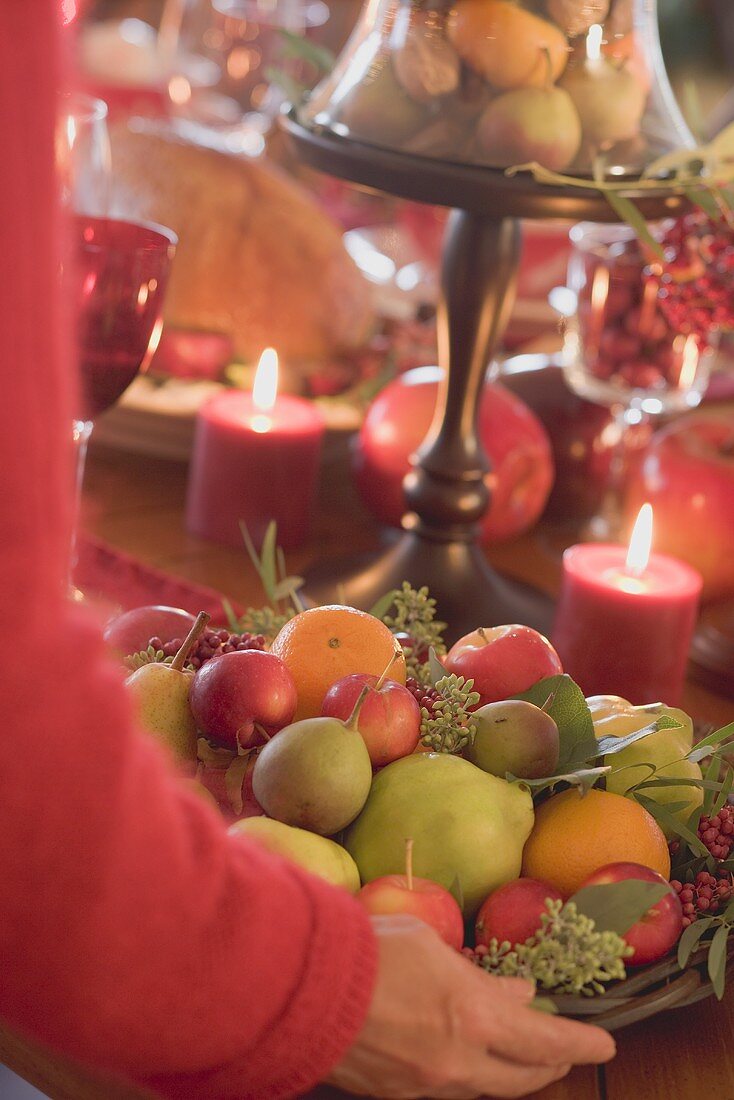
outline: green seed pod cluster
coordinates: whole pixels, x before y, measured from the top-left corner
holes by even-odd
[[[532,979],[538,988],[549,992],[591,996],[604,993],[606,984],[626,978],[624,959],[633,955],[633,951],[617,933],[597,931],[593,920],[578,912],[575,903],[547,900],[547,913],[543,914],[541,928],[535,936],[513,949],[509,943],[490,942],[486,953],[475,957],[475,962],[491,974]]]

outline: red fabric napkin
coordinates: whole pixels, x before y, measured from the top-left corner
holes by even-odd
[[[109,604],[110,613],[143,605],[158,604],[182,608],[193,614],[203,611],[209,612],[214,624],[227,624],[222,604],[222,594],[212,588],[194,584],[161,571],[85,533],[80,533],[78,547],[78,559],[74,574],[74,583],[84,592]],[[241,614],[245,609],[239,604],[230,600],[236,613]]]

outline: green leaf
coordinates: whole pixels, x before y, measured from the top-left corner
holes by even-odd
[[[731,767],[727,766],[725,778],[720,791],[712,807],[712,816],[714,816],[726,803],[734,785],[734,773]]]
[[[514,697],[528,701],[541,708],[552,693],[553,699],[547,711],[558,725],[560,742],[559,771],[567,768],[568,763],[572,760],[576,763],[578,747],[582,744],[595,742],[592,716],[582,690],[566,673],[542,679],[527,691]]]
[[[712,140],[709,145],[718,157],[727,160],[734,158],[734,122],[723,128]]]
[[[449,675],[448,671],[437,656],[433,646],[429,651],[429,665],[431,681],[434,687],[440,680]]]
[[[507,781],[521,783],[533,790],[536,795],[545,790],[549,790],[561,783],[566,783],[579,789],[581,793],[585,794],[596,785],[597,781],[612,770],[607,765],[593,768],[572,770],[566,773],[538,779],[523,779],[508,772],[505,777]]]
[[[550,998],[536,995],[530,1003],[530,1007],[535,1010],[550,1015],[557,1015],[559,1010],[554,1001]]]
[[[458,874],[455,875],[448,889],[449,893],[453,896],[462,910],[464,909],[465,899],[463,888]]]
[[[276,66],[270,65],[265,67],[263,74],[270,84],[280,88],[290,104],[297,105],[302,101],[308,89],[306,85],[296,80],[289,74]]]
[[[379,599],[372,607],[368,613],[381,620],[382,620],[393,605],[398,594],[398,590],[395,589],[388,592]]]
[[[625,222],[633,228],[641,242],[644,242],[651,251],[661,262],[665,261],[664,251],[658,241],[652,236],[644,217],[634,204],[628,199],[620,194],[610,191],[605,191],[606,198],[621,220]]]
[[[719,220],[721,216],[721,211],[716,200],[710,191],[703,187],[687,187],[683,189],[684,193],[691,203],[702,210],[715,222]]]
[[[230,601],[223,596],[221,600],[223,610],[227,621],[230,632],[236,633],[239,632],[239,621],[235,613],[232,605]]]
[[[650,724],[623,737],[610,736],[599,739],[598,744],[598,753],[605,756],[612,755],[637,742],[646,738],[660,730],[682,728],[681,723],[667,715],[663,714]]]
[[[727,922],[731,922],[734,918],[734,899],[728,905],[721,916],[722,919]]]
[[[715,801],[716,794],[711,788],[705,790],[703,802],[700,810],[701,814],[705,814],[707,816],[711,816],[711,809]],[[710,762],[704,776],[705,781],[712,781],[720,774],[721,764],[717,756],[714,756]]]
[[[276,602],[275,590],[277,583],[277,567],[276,563],[277,543],[277,524],[272,520],[267,527],[262,545],[260,562],[261,568],[260,576],[268,599],[272,602]]]
[[[695,950],[713,922],[713,916],[708,918],[700,919],[689,925],[682,933],[678,943],[677,959],[680,968],[684,969]]]
[[[336,58],[333,52],[303,36],[282,28],[279,35],[283,43],[282,52],[288,57],[308,62],[313,65],[322,73],[330,73],[334,66]]]
[[[708,755],[711,748],[718,746],[732,736],[734,736],[734,721],[707,736],[697,743],[688,755],[688,758],[694,762],[699,762]]]
[[[699,855],[708,858],[710,854],[705,846],[691,829],[684,825],[663,806],[654,800],[635,793],[632,797],[650,813],[663,828],[669,830],[685,841],[691,849]]]
[[[579,912],[594,920],[597,932],[612,931],[622,936],[670,891],[667,884],[648,882],[636,879],[628,879],[619,882],[582,887],[568,901],[575,903]]]
[[[724,923],[717,930],[713,937],[709,951],[707,965],[708,974],[713,986],[715,994],[718,1000],[722,1000],[726,980],[727,958],[727,942],[732,927]]]

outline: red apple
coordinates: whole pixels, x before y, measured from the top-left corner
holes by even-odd
[[[477,915],[475,927],[476,944],[488,945],[493,938],[499,943],[508,942],[513,946],[524,943],[541,928],[541,915],[546,912],[546,899],[562,900],[562,896],[555,888],[544,882],[529,878],[521,878],[508,883],[496,890],[484,901]]]
[[[543,510],[553,483],[553,463],[549,441],[543,426],[523,402],[498,384],[485,382],[479,413],[479,434],[493,466],[488,482],[493,495],[490,511],[482,523],[481,536],[484,544],[516,536],[536,522]],[[366,504],[378,519],[389,525],[398,526],[406,509],[402,481],[411,468],[411,458],[425,438],[433,417],[441,372],[438,367],[419,367],[401,374],[383,389],[368,410],[355,447],[353,469],[357,486]]]
[[[508,699],[525,691],[540,680],[563,672],[559,656],[546,638],[532,628],[521,625],[506,625],[494,627],[481,628],[459,639],[450,650],[443,663],[450,673],[474,679],[474,690],[480,693],[479,707],[491,702]]]
[[[412,840],[407,840],[406,845],[406,874],[383,876],[373,880],[360,889],[356,897],[371,915],[409,914],[420,919],[433,928],[448,945],[460,951],[464,941],[464,923],[461,908],[451,893],[434,881],[412,875]]]
[[[165,643],[177,638],[184,639],[194,624],[195,617],[182,609],[160,605],[139,607],[124,612],[109,621],[105,627],[103,634],[105,642],[118,654],[123,657],[146,649],[151,638],[158,637]]]
[[[702,574],[704,581],[703,597],[708,600],[734,591],[734,426],[730,411],[702,411],[674,421],[656,433],[629,482],[625,510],[630,527],[642,503],[651,502],[654,512],[654,548],[690,563]]]
[[[253,650],[245,650],[224,654],[203,665],[193,677],[189,699],[198,730],[211,741],[235,751],[250,748],[266,740],[292,720],[297,705],[297,691],[292,675],[283,662],[274,654]]]
[[[661,874],[641,864],[625,862],[617,862],[602,867],[586,880],[582,886],[602,885],[633,879],[664,885],[669,889],[661,900],[648,910],[644,917],[631,927],[622,937],[634,950],[634,955],[625,962],[629,966],[641,966],[657,961],[667,954],[677,942],[681,934],[683,925],[682,905],[674,889]]]
[[[364,685],[369,685],[371,689],[362,704],[358,719],[358,730],[366,744],[373,766],[379,767],[412,753],[418,744],[421,720],[420,706],[410,691],[398,683],[385,678],[381,683],[376,676],[356,673],[337,681],[326,694],[321,711],[322,715],[347,720],[351,715]]]

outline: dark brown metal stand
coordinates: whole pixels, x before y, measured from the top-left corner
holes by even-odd
[[[478,544],[478,523],[490,504],[489,463],[477,434],[477,414],[486,367],[503,332],[512,307],[520,248],[519,217],[549,217],[611,221],[615,218],[605,199],[592,189],[542,187],[526,176],[511,178],[496,170],[438,161],[364,145],[323,130],[304,128],[293,111],[283,123],[306,164],[371,188],[419,201],[453,207],[444,247],[441,299],[438,318],[439,362],[445,373],[434,422],[418,453],[416,466],[406,479],[405,490],[412,511],[403,519],[405,530],[395,546],[376,558],[318,568],[306,575],[307,593],[317,602],[329,602],[341,591],[347,600],[367,610],[381,596],[407,579],[415,587],[427,584],[449,626],[449,641],[476,627],[518,622],[549,632],[552,607],[545,595],[498,576],[489,566]],[[641,200],[647,217],[671,213],[670,197],[645,196]]]
[[[692,672],[698,680],[717,691],[734,699],[734,601],[729,601],[704,607],[691,650]]]

